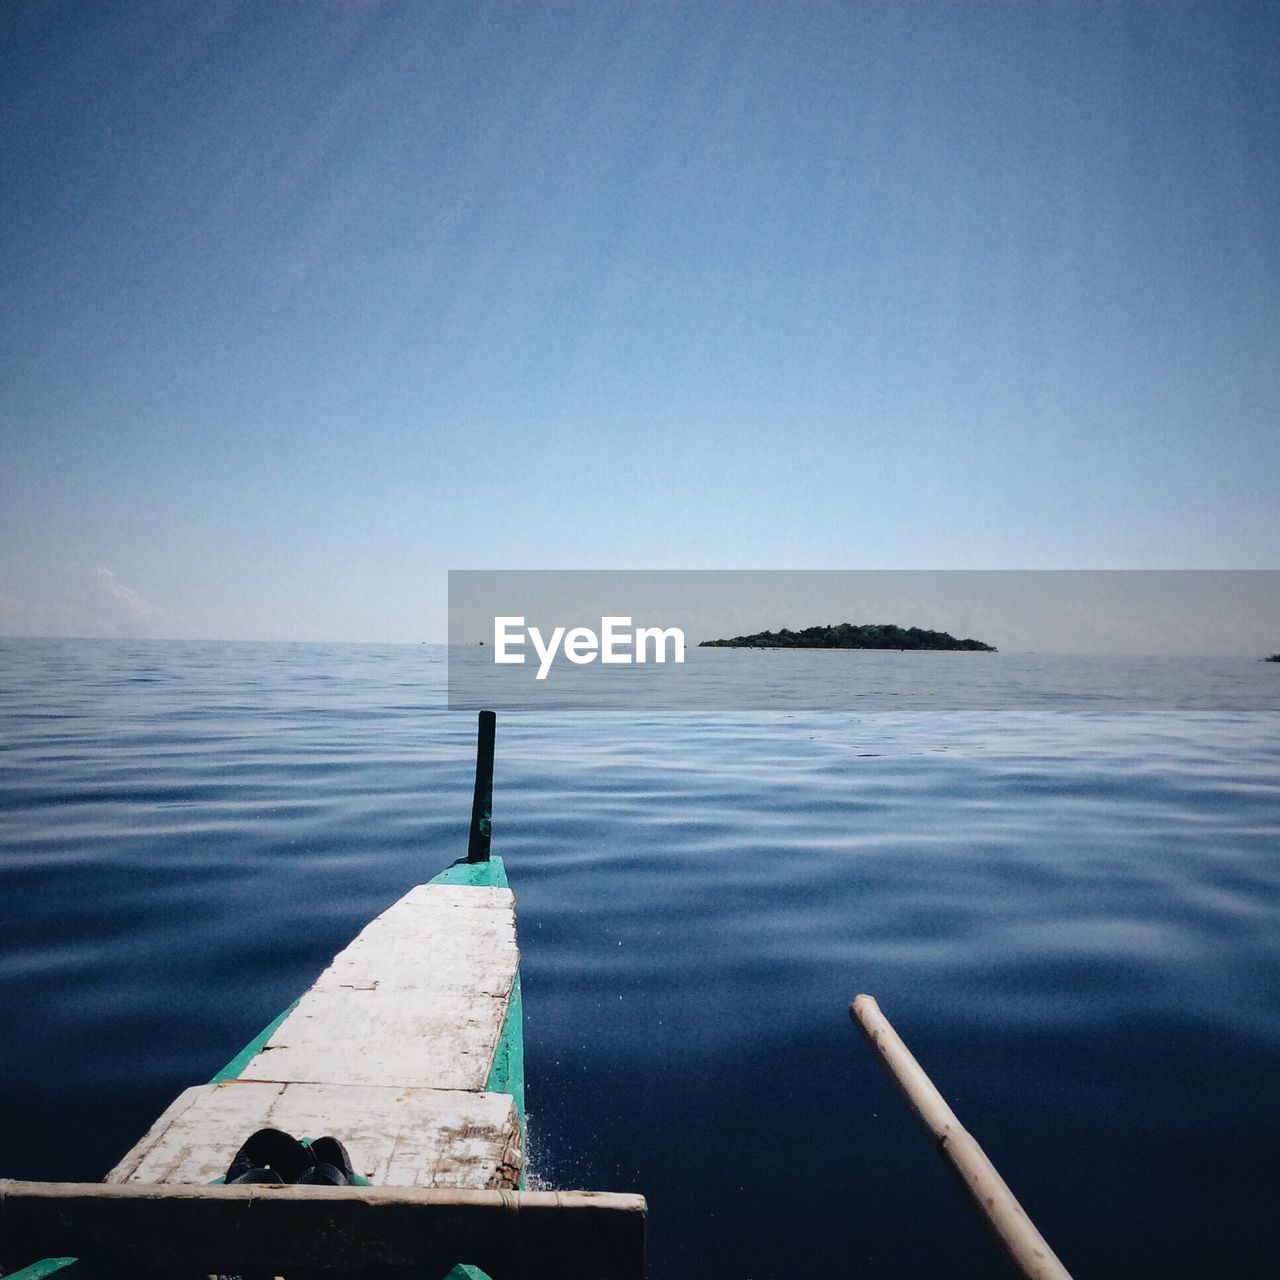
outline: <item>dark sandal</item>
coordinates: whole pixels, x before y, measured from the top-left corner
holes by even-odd
[[[225,1180],[228,1185],[260,1184],[284,1185],[284,1179],[273,1169],[258,1167],[248,1169],[236,1176]]]
[[[313,1140],[309,1146],[309,1151],[317,1169],[324,1167],[330,1168],[342,1178],[342,1182],[334,1185],[350,1185],[355,1183],[355,1175],[349,1154],[341,1141],[331,1136],[325,1136]],[[306,1181],[322,1181],[318,1177]]]

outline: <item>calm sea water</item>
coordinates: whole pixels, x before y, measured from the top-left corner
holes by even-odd
[[[527,1080],[534,1170],[551,1185],[642,1191],[650,1200],[650,1276],[785,1277],[813,1274],[974,1277],[1000,1273],[1000,1258],[846,1017],[851,996],[872,992],[1067,1263],[1081,1277],[1273,1276],[1280,1194],[1280,713],[1280,667],[1226,662],[1187,665],[1188,704],[1233,708],[1145,713],[1049,708],[699,715],[530,713],[500,717],[494,829],[517,898],[524,964]],[[443,649],[383,647],[0,640],[0,1176],[100,1178],[181,1088],[205,1079],[300,991],[371,916],[464,851],[473,767],[474,716],[444,711]],[[1055,659],[1054,686],[1086,692],[1097,664]]]

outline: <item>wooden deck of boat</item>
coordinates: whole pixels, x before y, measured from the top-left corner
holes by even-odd
[[[272,1126],[301,1137],[336,1136],[347,1146],[355,1171],[376,1185],[484,1189],[519,1187],[523,1160],[520,1114],[514,1094],[492,1087],[509,1011],[518,1019],[518,963],[514,901],[496,858],[489,884],[435,882],[417,886],[374,920],[335,959],[234,1078],[186,1089],[109,1174],[108,1183],[207,1183],[223,1175],[243,1140],[259,1128]]]

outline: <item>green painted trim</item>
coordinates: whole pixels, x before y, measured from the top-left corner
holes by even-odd
[[[248,1064],[264,1047],[271,1036],[299,1003],[297,999],[283,1011],[256,1037],[247,1044],[242,1050],[211,1078],[210,1083],[220,1083],[238,1078],[240,1074]]]
[[[4,1280],[43,1280],[47,1277],[76,1264],[77,1258],[64,1257],[60,1258],[48,1258],[31,1264],[16,1271],[8,1273]]]
[[[449,884],[476,887],[488,887],[509,888],[502,859],[497,857],[492,857],[486,861],[470,862],[464,858],[458,860],[428,882],[434,884]]]
[[[495,1051],[493,1063],[485,1085],[485,1091],[507,1093],[513,1097],[519,1121],[522,1152],[527,1142],[525,1107],[522,1000],[520,973],[516,972],[501,1033]],[[526,1187],[522,1165],[521,1188]]]

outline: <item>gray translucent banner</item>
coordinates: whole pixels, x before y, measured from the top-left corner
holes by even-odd
[[[991,709],[1280,711],[1280,663],[1264,661],[1280,648],[1280,571],[450,571],[448,702],[451,708],[706,711]]]

